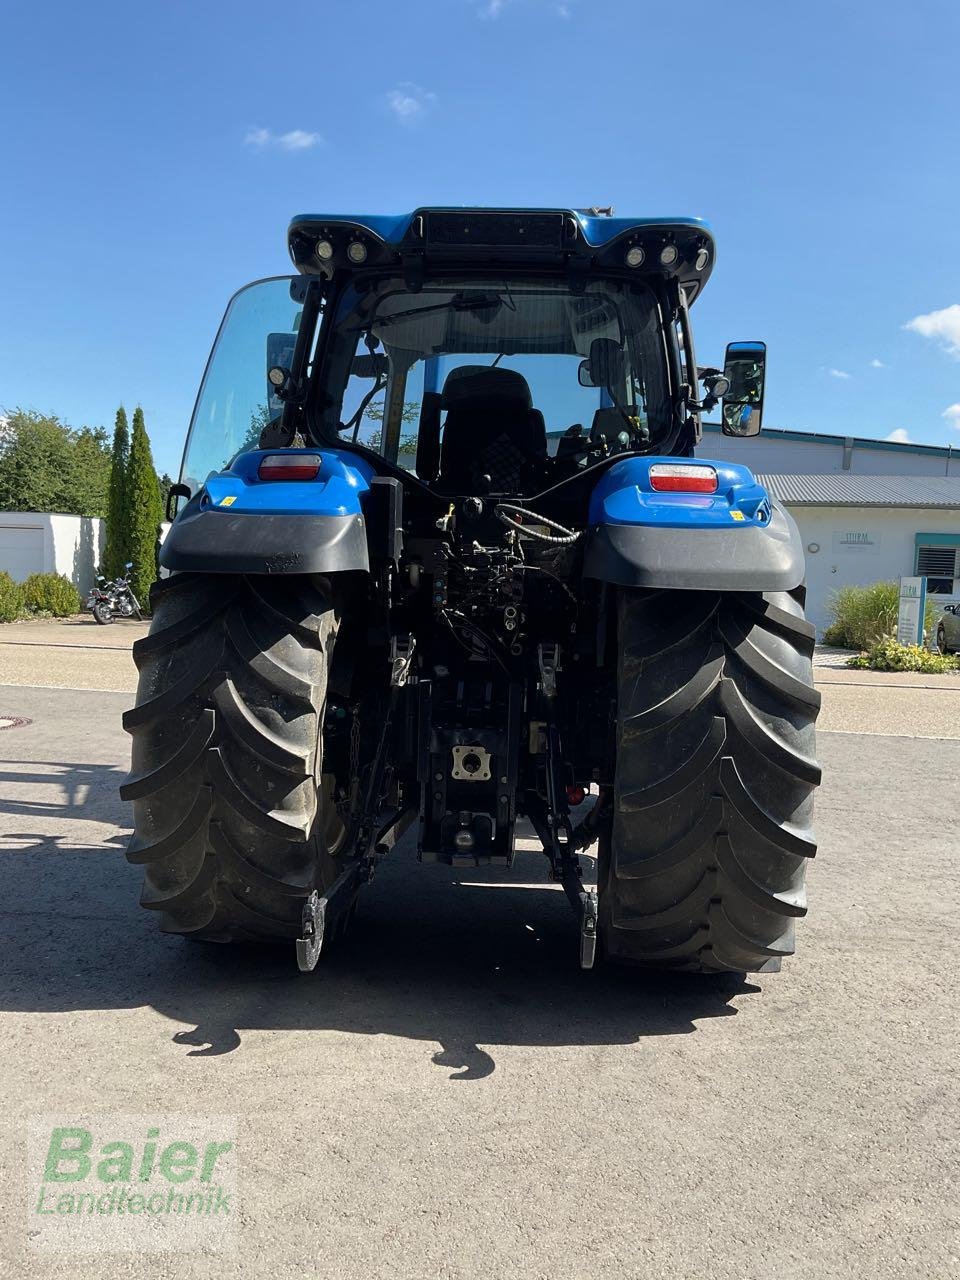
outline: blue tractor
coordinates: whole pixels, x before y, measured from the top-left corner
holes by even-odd
[[[150,634],[135,646],[140,689],[124,725],[133,737],[131,773],[123,788],[136,820],[128,856],[146,872],[142,900],[171,932],[206,940],[290,940],[305,971],[349,918],[358,893],[403,830],[414,823],[420,862],[510,867],[518,818],[530,822],[579,919],[579,957],[704,972],[775,970],[794,949],[819,771],[814,755],[813,629],[804,619],[803,552],[794,522],[744,467],[698,457],[702,414],[718,408],[726,435],[753,436],[761,429],[766,347],[755,341],[728,346],[724,368],[697,368],[688,311],[715,263],[712,233],[699,219],[621,219],[592,211],[423,208],[402,217],[299,216],[288,229],[295,274],[250,284],[231,300],[203,379],[172,501]],[[584,886],[579,854],[597,845],[597,889]]]

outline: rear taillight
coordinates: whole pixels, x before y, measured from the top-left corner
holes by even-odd
[[[679,464],[652,464],[649,469],[650,486],[654,491],[669,492],[714,493],[718,487],[717,471],[712,467],[705,465],[677,463]]]
[[[321,456],[317,454],[299,454],[290,454],[267,455],[260,462],[258,473],[260,480],[311,480],[317,477],[321,464]]]

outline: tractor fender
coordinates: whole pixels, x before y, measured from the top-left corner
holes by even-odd
[[[743,466],[706,460],[650,457],[624,459],[607,470],[592,494],[584,555],[583,576],[623,586],[718,591],[778,591],[795,589],[803,580],[805,567],[801,537],[792,517]],[[713,467],[718,475],[716,492],[656,492],[648,475],[652,465],[685,463]]]
[[[362,501],[369,491],[374,469],[362,457],[333,450],[278,449],[250,451],[237,456],[226,470],[210,476],[172,523],[160,549],[160,564],[165,570],[235,574],[328,574],[347,571],[369,571],[367,533]],[[264,480],[259,477],[260,462],[267,455],[285,454],[321,459],[315,478]]]

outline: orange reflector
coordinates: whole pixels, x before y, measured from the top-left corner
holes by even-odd
[[[316,478],[321,465],[321,457],[317,454],[281,454],[279,455],[268,455],[261,460],[258,472],[259,478],[263,480],[311,480]]]
[[[679,463],[677,464],[654,464],[649,467],[650,488],[659,492],[677,492],[710,493],[716,492],[718,485],[717,472],[712,466]]]

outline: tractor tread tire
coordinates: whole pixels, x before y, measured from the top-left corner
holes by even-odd
[[[803,617],[804,589],[756,594],[624,590],[619,595],[617,758],[612,829],[600,850],[600,903],[602,943],[609,958],[648,967],[717,972],[750,972],[778,970],[781,958],[794,952],[794,921],[805,914],[804,868],[816,850],[811,825],[813,792],[821,778],[814,752],[814,724],[821,700],[811,681],[815,630]]]
[[[120,792],[134,807],[134,830],[127,852],[128,861],[145,868],[141,905],[159,912],[162,930],[221,943],[298,937],[303,904],[313,889],[328,888],[342,867],[325,848],[318,813],[320,761],[328,666],[338,623],[324,583],[310,578],[231,578],[179,573],[156,584],[151,595],[153,618],[150,633],[133,646],[139,677],[136,706],[124,715],[124,728],[133,736],[131,771]]]

